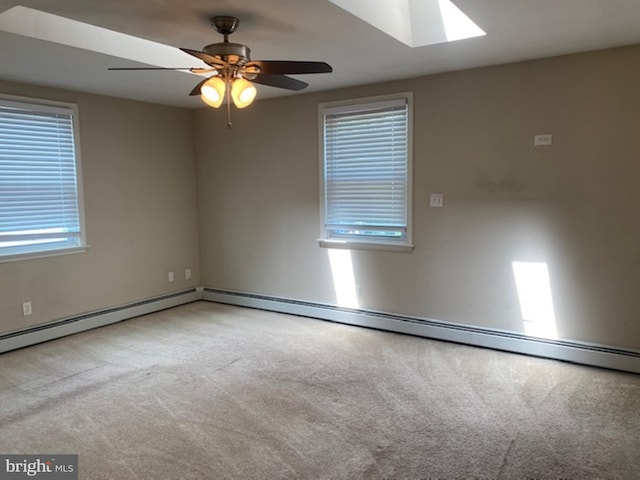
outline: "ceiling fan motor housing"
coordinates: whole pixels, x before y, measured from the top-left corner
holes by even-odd
[[[203,48],[203,51],[209,55],[217,57],[232,65],[237,65],[241,66],[250,61],[250,50],[247,46],[240,44],[226,42],[222,43],[216,43],[208,45]]]

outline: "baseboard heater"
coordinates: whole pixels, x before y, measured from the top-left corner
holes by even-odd
[[[195,301],[201,298],[201,292],[196,289],[184,291],[151,298],[128,304],[63,319],[50,323],[6,334],[0,336],[0,353],[40,343],[76,333],[111,324]]]
[[[430,319],[357,309],[348,309],[329,305],[254,294],[205,288],[202,295],[203,300],[303,316],[352,325],[412,335],[516,353],[629,372],[640,373],[640,352],[618,349],[599,345],[573,341],[541,339],[515,333],[449,323]]]

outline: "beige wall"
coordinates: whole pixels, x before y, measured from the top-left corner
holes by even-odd
[[[414,169],[414,253],[351,251],[361,307],[517,332],[525,331],[512,270],[512,261],[544,262],[548,265],[559,337],[640,350],[640,282],[640,140],[639,46],[587,54],[438,75],[407,81],[261,101],[245,111],[233,111],[234,128],[227,131],[223,111],[180,109],[0,81],[0,92],[74,102],[79,105],[87,232],[90,248],[87,253],[0,264],[0,333],[201,285],[327,303],[337,303],[327,249],[317,246],[319,187],[317,103],[401,91],[414,91],[415,112]],[[553,133],[553,147],[533,148],[534,134]],[[429,192],[445,193],[444,209],[428,208]],[[21,302],[33,301],[33,316],[21,317]],[[174,270],[177,282],[169,285],[165,274]],[[185,282],[183,272],[190,266],[194,279]]]
[[[90,248],[86,253],[4,263],[0,263],[0,333],[19,329],[69,316],[115,306],[199,285],[194,148],[192,112],[188,110],[52,89],[0,82],[0,93],[74,102],[79,106],[81,152],[87,237]],[[21,303],[28,300],[32,302],[33,316],[22,317]],[[192,281],[184,281],[184,268],[192,268]],[[176,282],[168,284],[167,275],[168,270],[175,271]]]
[[[362,307],[516,332],[525,332],[512,269],[513,261],[542,262],[548,266],[558,334],[560,338],[640,350],[640,112],[640,46],[445,74],[407,81],[261,101],[245,111],[234,111],[234,129],[226,130],[224,112],[203,109],[195,112],[197,171],[202,280],[205,286],[336,304],[327,248],[319,248],[317,103],[400,91],[413,91],[415,111],[414,167],[414,253],[352,251],[353,268]],[[552,147],[533,147],[533,135],[553,133]],[[430,192],[445,193],[444,209],[427,207]]]

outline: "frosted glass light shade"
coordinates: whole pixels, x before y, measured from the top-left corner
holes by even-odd
[[[216,76],[211,78],[203,84],[200,90],[201,94],[200,97],[203,102],[214,108],[218,108],[223,103],[226,86],[225,81],[219,77]]]
[[[256,97],[257,91],[254,85],[250,82],[243,78],[235,78],[231,87],[231,96],[235,105],[239,110],[250,105]]]

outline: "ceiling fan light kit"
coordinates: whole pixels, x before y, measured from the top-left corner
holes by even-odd
[[[229,37],[239,26],[239,18],[220,15],[212,17],[210,21],[217,32],[223,35],[223,42],[215,43],[205,46],[202,51],[181,48],[180,50],[197,58],[207,64],[208,68],[117,68],[112,70],[185,70],[194,73],[213,73],[210,77],[202,81],[191,91],[190,95],[198,95],[205,104],[217,109],[227,100],[228,126],[231,127],[230,114],[230,105],[231,101],[239,110],[248,106],[255,100],[257,90],[253,83],[297,91],[306,88],[308,84],[286,75],[295,74],[332,73],[332,67],[325,62],[305,61],[251,61],[249,46],[229,42]]]
[[[230,79],[224,79],[218,76],[213,76],[206,81],[200,88],[200,97],[205,104],[214,108],[219,108],[222,104],[230,85],[230,92],[231,98],[235,106],[239,109],[245,108],[251,104],[255,98],[257,93],[255,86],[245,79],[241,77]]]

